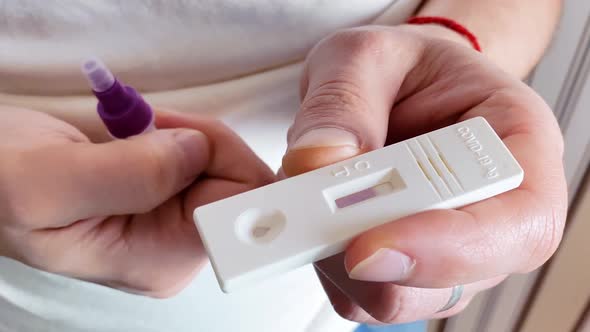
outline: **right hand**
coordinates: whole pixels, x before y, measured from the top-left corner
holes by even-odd
[[[370,229],[354,238],[343,253],[315,263],[319,277],[337,312],[351,320],[376,324],[389,324],[447,317],[460,313],[477,294],[496,285],[510,275],[529,272],[540,267],[554,254],[561,240],[567,213],[567,190],[563,167],[563,140],[555,117],[542,98],[522,82],[509,76],[479,53],[414,26],[379,27],[369,26],[340,31],[321,41],[308,56],[301,86],[302,96],[301,108],[289,133],[289,149],[283,160],[284,174],[291,176],[336,162],[478,116],[486,119],[524,169],[524,180],[519,188],[458,209],[436,209],[400,218]],[[445,308],[456,285],[466,287],[461,300],[451,308]]]
[[[73,126],[44,114],[24,109],[0,108],[0,156],[0,254],[40,269],[148,296],[159,297],[171,296],[184,288],[205,263],[207,258],[192,218],[193,210],[198,206],[252,189],[275,180],[273,173],[245,144],[239,137],[217,121],[193,115],[164,112],[158,112],[156,124],[161,130],[124,140],[95,144]]]

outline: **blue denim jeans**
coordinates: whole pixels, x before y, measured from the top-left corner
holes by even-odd
[[[419,322],[382,326],[371,326],[362,324],[354,331],[357,332],[427,332],[427,321],[419,321]]]

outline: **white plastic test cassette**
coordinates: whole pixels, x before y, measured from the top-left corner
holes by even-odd
[[[471,119],[319,169],[197,208],[194,213],[194,218],[222,290],[228,292],[279,273],[283,273],[341,252],[354,237],[375,226],[429,209],[457,208],[491,197],[518,187],[523,179],[523,171],[501,140],[485,120],[481,117]]]

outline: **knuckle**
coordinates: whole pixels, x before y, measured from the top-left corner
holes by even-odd
[[[552,208],[545,214],[532,217],[527,224],[527,237],[528,241],[525,241],[525,245],[529,248],[525,264],[525,273],[536,269],[547,262],[554,254],[560,245],[563,234],[566,218],[564,209]]]
[[[378,310],[373,313],[372,312],[372,316],[379,321],[384,323],[391,324],[401,323],[405,322],[409,320],[408,315],[412,315],[406,306],[404,302],[404,296],[401,294],[396,296],[392,300],[393,302],[388,310]]]
[[[350,304],[346,304],[342,305],[333,305],[334,311],[342,318],[349,321],[356,322],[361,322],[366,321],[367,315],[361,308],[356,305]]]
[[[202,121],[205,121],[207,123],[207,127],[215,128],[222,131],[227,131],[231,132],[231,130],[229,126],[227,125],[221,120],[217,118],[206,118],[208,119]]]
[[[413,320],[416,315],[417,303],[418,299],[422,298],[423,295],[413,289],[396,285],[389,285],[381,291],[387,296],[382,296],[380,300],[371,303],[364,309],[368,314],[376,320],[385,324],[394,324],[407,322]]]
[[[147,181],[143,181],[140,185],[142,189],[142,198],[147,208],[153,208],[155,204],[159,203],[159,200],[162,195],[161,193],[168,193],[173,191],[174,187],[178,180],[178,176],[183,173],[182,165],[180,163],[176,163],[176,170],[174,167],[170,167],[171,161],[166,156],[170,154],[161,146],[158,148],[155,144],[154,148],[149,149],[146,155],[146,161],[144,170],[145,174],[139,178],[143,179],[147,179]]]
[[[367,56],[374,56],[383,53],[383,49],[389,45],[391,41],[391,36],[389,32],[381,30],[366,28],[354,28],[338,31],[329,37],[322,46],[329,47],[334,51],[344,53],[351,57],[359,57],[363,58]]]
[[[362,97],[360,87],[356,84],[346,79],[336,79],[324,83],[316,88],[307,95],[301,106],[301,116],[313,120],[327,120],[340,119],[342,116],[368,113],[370,109],[368,102]]]

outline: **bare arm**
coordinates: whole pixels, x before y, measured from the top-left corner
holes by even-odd
[[[506,71],[521,78],[525,77],[541,58],[549,44],[560,17],[563,0],[428,0],[417,13],[418,16],[444,16],[455,20],[465,26],[478,37],[485,55]],[[440,30],[439,34],[448,34],[453,32],[444,32],[445,28],[441,28],[430,26],[424,26],[423,29]],[[444,37],[457,40],[457,36],[443,36]]]

